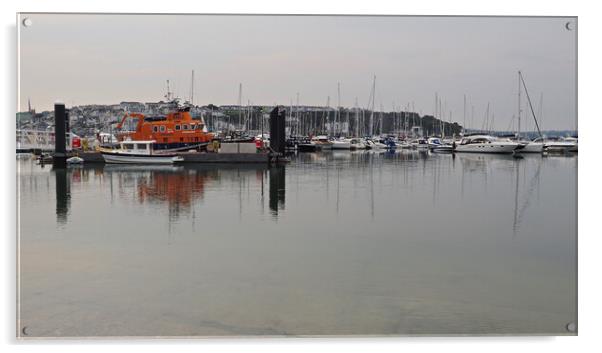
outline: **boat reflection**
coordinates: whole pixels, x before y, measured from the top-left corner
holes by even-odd
[[[243,197],[248,195],[264,202],[264,181],[269,178],[268,203],[271,214],[276,217],[284,209],[286,192],[285,185],[286,175],[284,166],[250,165],[196,165],[174,166],[148,165],[93,165],[70,168],[56,169],[56,211],[58,223],[66,223],[71,201],[71,184],[86,183],[98,183],[108,188],[112,204],[116,196],[122,199],[131,199],[141,204],[166,204],[170,222],[177,219],[183,214],[194,212],[194,204],[204,199],[208,188],[225,190],[238,193],[239,211],[243,206]],[[259,192],[249,192],[252,188]]]

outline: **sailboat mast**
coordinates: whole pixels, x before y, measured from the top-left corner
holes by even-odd
[[[466,126],[466,94],[464,94],[463,107],[463,120],[462,133]]]
[[[360,119],[359,106],[357,103],[357,97],[355,97],[355,134],[354,134],[356,137],[359,136],[360,132]]]
[[[370,122],[369,127],[369,134],[367,135],[372,136],[373,134],[374,111],[375,91],[375,85],[376,77],[374,74],[371,96],[371,106],[369,122]]]
[[[299,120],[299,92],[297,92],[296,97],[296,120],[295,127],[296,125],[295,132],[298,136],[299,134],[299,125],[300,127]]]
[[[543,117],[544,113],[543,106],[543,91],[540,96],[540,110],[539,114],[540,118],[540,127],[543,128]]]
[[[242,123],[242,83],[239,83],[239,88],[238,101],[239,115],[238,120],[238,124],[236,125],[240,126]]]
[[[527,88],[521,73],[519,70],[519,77],[520,81],[525,89],[525,93],[530,110],[534,119],[535,125],[537,129],[539,136],[542,137],[541,130],[539,126],[539,124],[536,118]]]
[[[289,130],[289,136],[293,136],[293,125],[292,121],[293,113],[293,100],[291,97],[290,101],[289,112],[289,122],[288,126]]]
[[[518,74],[518,116],[517,135],[517,139],[521,140],[520,139],[521,127],[521,72],[519,69]]]
[[[327,96],[327,102],[326,107],[327,119],[331,136],[334,136],[334,124],[331,123],[330,118],[330,96]]]
[[[335,122],[337,129],[338,134],[340,135],[341,131],[340,124],[341,117],[340,119],[340,82],[338,82],[337,85],[337,109],[335,119],[336,120]]]

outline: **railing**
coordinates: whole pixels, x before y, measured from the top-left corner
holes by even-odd
[[[17,129],[16,132],[16,146],[17,150],[33,150],[54,151],[55,147],[55,135],[54,131],[22,130]],[[73,134],[67,132],[66,137],[66,148],[68,151],[72,149],[72,142]]]

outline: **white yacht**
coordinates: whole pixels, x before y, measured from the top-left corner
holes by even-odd
[[[440,146],[444,144],[442,140],[440,138],[436,137],[431,137],[427,139],[427,141],[429,148],[435,148]]]
[[[502,139],[488,135],[475,135],[471,136],[467,136],[463,137],[459,144],[456,145],[455,150],[457,152],[486,153],[512,153],[523,148],[526,145],[507,139]]]
[[[525,146],[521,149],[518,151],[521,153],[543,153],[546,149],[546,147],[544,142],[541,138],[537,138],[531,141],[519,141],[525,143]]]
[[[566,137],[568,138],[558,137],[549,137],[544,139],[544,143],[548,152],[578,152],[578,142],[576,138]]]
[[[323,150],[328,150],[333,148],[333,146],[334,142],[329,140],[327,136],[321,135],[316,136],[312,137],[310,143],[317,146],[318,147]]]
[[[444,142],[444,141],[437,137],[432,137],[427,139],[427,141],[429,149],[434,152],[452,152],[453,150],[453,145],[449,143]]]
[[[373,149],[386,149],[387,147],[387,145],[375,139],[367,139],[365,142],[366,148]]]
[[[398,140],[394,143],[396,143],[397,148],[405,149],[409,149],[413,147],[411,145],[408,141],[402,140]]]
[[[344,150],[350,150],[351,148],[351,140],[349,139],[336,139],[332,141],[332,144],[331,149]]]
[[[173,152],[161,152],[153,150],[154,140],[149,140],[147,141],[123,141],[119,143],[119,148],[113,149],[101,148],[100,151],[106,163],[139,164],[172,164],[177,154]]]
[[[428,149],[429,147],[428,141],[426,139],[422,138],[419,138],[414,140],[410,143],[413,149]]]
[[[350,141],[351,149],[356,150],[366,149],[366,145],[363,140],[364,139],[356,138],[351,138]]]

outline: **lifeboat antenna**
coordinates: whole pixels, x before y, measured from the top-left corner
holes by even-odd
[[[190,102],[191,105],[194,105],[194,70],[192,70],[191,85]]]
[[[169,85],[170,81],[168,80],[166,80],[167,90],[167,92],[165,96],[164,96],[167,100],[169,103],[172,99],[172,92],[170,92],[170,87]]]

